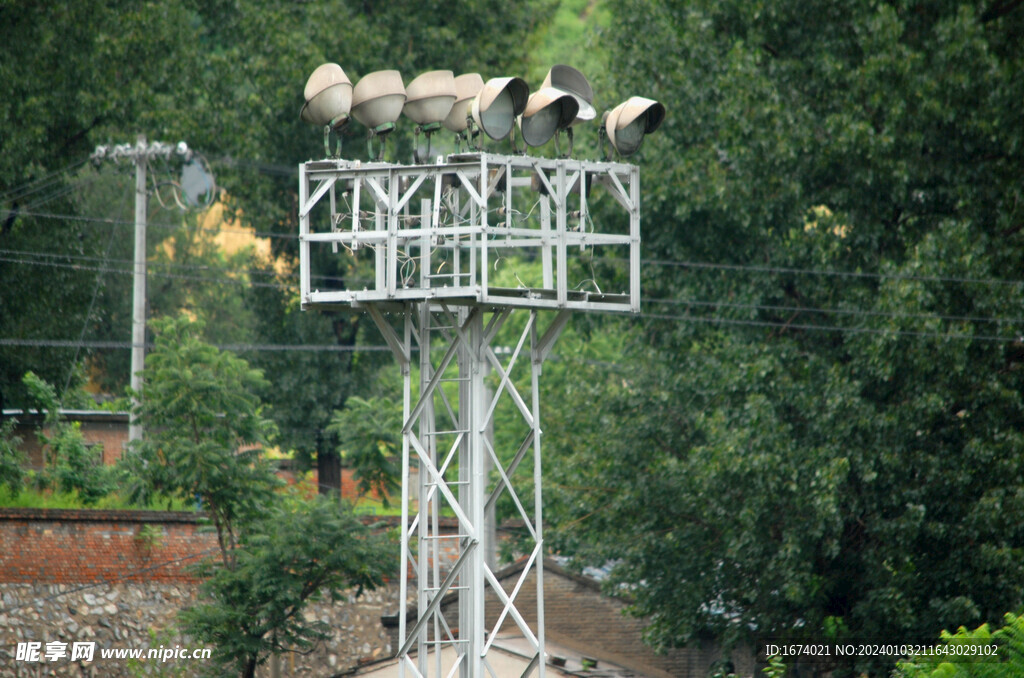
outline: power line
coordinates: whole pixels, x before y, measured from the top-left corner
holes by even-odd
[[[147,275],[163,278],[185,280],[199,282],[280,289],[293,289],[294,286],[280,283],[273,283],[242,280],[236,278],[226,277],[216,279],[153,271],[149,271]],[[57,262],[39,261],[32,261],[0,256],[0,261],[25,264],[103,273],[113,273],[125,275],[133,275],[133,270],[78,264],[69,264]]]
[[[1023,318],[968,316],[865,310],[736,303],[732,302],[694,299],[646,299],[643,303],[666,304],[671,305],[733,308],[742,310],[775,311],[861,317],[884,317],[896,319],[916,319],[939,320],[954,322],[1003,323],[1024,323]],[[244,280],[227,275],[216,278],[169,273],[151,270],[148,275],[169,279],[176,279],[209,284],[249,286],[289,290],[296,286],[286,283],[264,282]],[[127,275],[131,275],[132,271],[127,269],[92,266],[46,261],[38,261],[0,256],[0,260],[28,265],[37,265]],[[90,261],[105,261],[101,258],[82,255],[63,255],[0,249],[0,255],[12,252],[35,256]],[[218,271],[211,268],[197,265],[177,264],[172,262],[163,265],[173,268]],[[245,269],[237,273],[249,273],[271,274],[268,272]],[[335,276],[312,276],[321,280],[338,280]],[[123,263],[131,263],[126,260],[105,260]],[[348,282],[359,282],[365,279],[348,279]],[[839,331],[845,328],[833,327]],[[678,316],[689,318],[696,316]]]
[[[716,323],[724,325],[736,325],[783,328],[798,330],[899,335],[904,336],[942,337],[958,339],[976,339],[980,341],[1014,341],[1018,339],[961,333],[951,333],[899,330],[887,330],[820,325],[811,325],[766,321],[746,321],[715,316],[677,315],[654,313],[640,313],[640,316],[656,320],[675,320],[700,323]],[[831,313],[868,316],[883,316],[895,319],[944,320],[955,322],[1005,323],[1019,323],[1022,319],[1003,319],[999,317],[980,317],[864,310],[777,306],[696,300],[664,299],[646,299],[644,303],[664,303],[682,305],[728,306],[761,310],[788,310],[804,312]],[[295,289],[291,285],[276,283],[262,283],[229,278],[214,279],[151,271],[151,276],[170,279],[221,285],[235,285],[281,289]],[[126,269],[42,261],[21,260],[0,256],[0,261],[14,261],[22,263],[127,274],[133,273]]]
[[[60,181],[63,174],[68,173],[86,164],[90,159],[85,158],[58,169],[50,172],[38,178],[30,180],[22,184],[10,188],[0,194],[0,201],[14,200],[18,200],[44,189]]]
[[[649,265],[685,268],[727,270],[776,274],[790,274],[857,278],[933,282],[948,282],[993,285],[1024,285],[1023,280],[1011,280],[961,277],[951,276],[927,276],[892,273],[878,273],[821,269],[804,269],[798,268],[688,261],[650,260],[643,260],[642,263]]]
[[[662,320],[771,328],[862,334],[966,340],[997,343],[1009,343],[1024,342],[1024,335],[1005,337],[965,333],[853,327],[845,327],[826,325],[814,325],[776,321],[747,320],[717,317],[672,315],[665,314],[639,313],[640,317],[658,320]]]
[[[236,352],[334,352],[343,353],[366,352],[382,352],[391,351],[390,347],[383,345],[352,346],[329,344],[263,344],[225,343],[215,345],[218,349]],[[36,339],[0,338],[0,346],[9,346],[47,348],[131,349],[134,343],[127,341],[82,340],[58,339]],[[155,345],[151,342],[145,342],[144,347],[151,350]]]
[[[0,255],[21,255],[38,258],[107,263],[112,264],[133,264],[132,260],[97,256],[42,252],[25,250],[14,250],[0,248]],[[236,274],[257,275],[273,277],[278,274],[274,271],[253,268],[221,269],[203,264],[189,264],[176,262],[177,261],[153,261],[150,265],[172,269],[181,269],[201,271],[220,272],[227,274]],[[48,265],[52,262],[12,257],[0,259],[6,261],[28,265]],[[310,279],[333,281],[339,280],[341,276],[312,275]],[[368,283],[372,281],[368,278],[354,278],[343,278],[350,283]],[[219,283],[221,279],[211,278],[194,278],[204,282]],[[288,289],[294,286],[282,283],[276,285],[281,289]],[[121,271],[121,269],[105,269],[99,272]],[[233,282],[223,281],[227,284],[233,284]],[[73,268],[83,268],[77,266]]]
[[[27,211],[19,209],[19,214],[23,216],[31,216],[56,220],[77,221],[93,224],[116,225],[135,225],[133,220],[105,217],[92,217],[80,215],[68,215],[55,213]],[[196,230],[208,232],[239,233],[261,238],[295,240],[295,235],[270,232],[264,232],[242,228],[233,228],[224,226],[210,227],[198,226]],[[148,226],[162,229],[176,231],[183,227],[179,224],[169,224],[149,221]]]
[[[886,280],[901,280],[925,282],[948,282],[964,284],[999,285],[1024,285],[1024,280],[1012,280],[992,278],[978,278],[955,276],[934,276],[825,269],[809,269],[793,267],[716,263],[685,260],[681,261],[650,259],[641,259],[641,265],[703,270],[724,270],[755,273],[801,275]],[[62,220],[90,222],[110,225],[131,224],[135,222],[123,219],[91,217],[19,210],[21,215]],[[261,238],[296,240],[298,235],[219,226],[215,227],[207,227],[199,226],[198,230],[210,232],[221,232],[246,234]],[[174,230],[180,229],[181,225],[150,223],[152,227]],[[612,262],[627,260],[612,257],[605,260]]]
[[[732,302],[708,301],[689,299],[647,299],[646,303],[652,303],[682,306],[696,306],[714,308],[733,308],[743,310],[775,311],[832,315],[844,315],[901,319],[914,319],[941,320],[955,322],[972,322],[991,323],[995,322],[1014,323],[1024,323],[1024,318],[976,316],[958,316],[923,313],[911,313],[857,309],[825,308],[778,305],[748,304]]]

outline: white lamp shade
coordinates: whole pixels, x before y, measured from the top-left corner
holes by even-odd
[[[551,87],[545,87],[531,95],[520,120],[520,127],[524,141],[530,146],[540,146],[549,141],[557,131],[571,125],[576,118],[579,108],[576,98],[567,93]]]
[[[613,109],[605,121],[605,128],[610,142],[620,155],[627,156],[637,151],[646,135],[655,132],[664,119],[666,112],[664,105],[652,99],[634,96]]]
[[[449,115],[457,95],[454,73],[448,70],[439,70],[424,73],[415,78],[405,89],[407,97],[403,111],[405,115],[420,125],[442,122]]]
[[[552,67],[549,71],[542,85],[542,89],[550,87],[557,89],[572,95],[580,106],[575,119],[572,124],[591,120],[596,117],[596,110],[593,105],[594,95],[593,89],[582,72],[570,66],[560,64]]]
[[[484,82],[479,73],[461,74],[455,78],[456,98],[447,117],[443,122],[444,127],[454,132],[463,132],[467,127],[467,119],[473,99],[477,96],[484,86]]]
[[[359,80],[353,89],[351,114],[362,124],[372,129],[388,123],[394,123],[400,116],[407,97],[401,75],[397,70],[383,70],[370,73]]]
[[[498,140],[505,138],[512,131],[516,118],[524,111],[529,95],[529,88],[525,81],[517,77],[505,77],[489,79],[471,104],[471,114],[477,126],[493,139]]]
[[[340,66],[334,63],[325,63],[318,67],[307,81],[304,91],[305,103],[300,113],[300,118],[305,122],[316,125],[339,124],[347,119],[351,108],[353,88],[349,79]]]

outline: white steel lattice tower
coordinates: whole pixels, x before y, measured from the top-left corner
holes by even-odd
[[[545,675],[543,584],[544,543],[541,486],[541,417],[539,385],[542,366],[573,311],[639,312],[639,171],[636,165],[476,153],[450,156],[428,165],[363,164],[341,160],[312,161],[300,165],[300,235],[301,301],[304,309],[351,308],[369,313],[400,364],[403,381],[401,570],[398,655],[400,676],[480,678],[510,675],[493,647],[511,641],[529,658],[524,675]],[[519,576],[503,583],[495,574],[495,533],[487,528],[498,504],[524,527],[517,553],[524,563]],[[350,257],[350,270],[366,275],[371,284],[355,285],[318,275],[316,265],[327,257]],[[589,204],[606,195],[605,222],[596,227]],[[503,430],[490,433],[499,420]]]

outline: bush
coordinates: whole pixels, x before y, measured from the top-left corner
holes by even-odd
[[[1012,676],[1024,676],[1024,617],[1008,613],[1004,617],[1006,625],[992,633],[986,623],[971,632],[961,626],[954,635],[944,630],[941,635],[941,644],[937,645],[938,651],[932,654],[915,656],[897,664],[893,678],[1008,678]]]

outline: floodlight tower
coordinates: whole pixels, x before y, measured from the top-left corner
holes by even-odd
[[[303,309],[363,310],[372,318],[400,365],[403,383],[399,676],[412,678],[441,677],[480,678],[511,675],[494,648],[513,643],[528,663],[522,676],[545,676],[543,571],[542,434],[539,383],[543,364],[574,311],[638,313],[640,309],[640,194],[638,166],[623,163],[492,154],[478,150],[412,165],[327,159],[299,165],[300,296]],[[494,546],[484,518],[499,502],[522,522],[526,536],[521,547],[522,568],[513,579],[501,582],[485,556]],[[511,133],[511,113],[520,114],[526,102],[525,89],[512,79],[488,82],[499,119],[488,120],[487,106],[474,99],[471,112],[480,129]],[[367,281],[354,284],[318,274],[316,262],[333,256],[348,257],[353,271],[359,266]],[[596,225],[588,201],[602,192],[619,211]],[[496,423],[503,424],[493,439],[486,432]],[[454,535],[444,524],[456,524]]]

